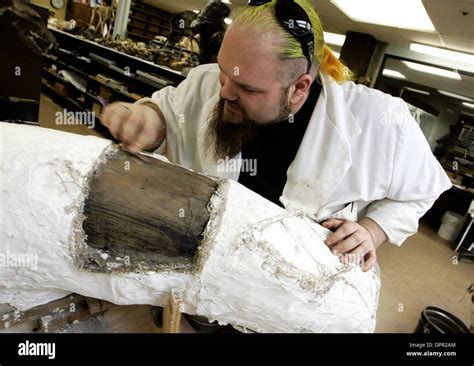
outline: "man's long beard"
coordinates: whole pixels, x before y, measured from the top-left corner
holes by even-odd
[[[258,123],[251,119],[243,108],[239,106],[242,114],[243,121],[239,124],[233,123],[226,119],[224,109],[225,99],[220,98],[209,117],[209,124],[206,133],[206,145],[216,160],[228,158],[232,158],[240,152],[242,148],[248,145],[256,137],[258,129],[264,128],[271,125],[287,119],[291,112],[287,102],[287,98],[289,87],[282,89],[282,96],[280,100],[279,114],[275,119],[264,124]]]

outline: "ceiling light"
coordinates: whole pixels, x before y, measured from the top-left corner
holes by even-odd
[[[232,4],[230,0],[222,0],[223,3]]]
[[[342,46],[344,44],[346,36],[344,35],[326,32],[322,32],[324,33],[324,39],[325,43],[338,46]]]
[[[226,18],[225,17],[224,22],[229,25],[230,24],[232,23],[232,19],[228,18]]]
[[[200,13],[200,10],[193,9],[192,11],[195,13]]]
[[[426,73],[434,74],[435,75],[454,79],[461,80],[461,75],[460,77],[459,73],[447,70],[418,63],[407,61],[400,61],[410,68],[414,70]]]
[[[406,79],[406,77],[401,73],[397,71],[388,69],[384,69],[383,71],[383,75],[385,76],[402,79]]]
[[[442,58],[451,60],[459,62],[462,62],[470,64],[474,64],[474,55],[469,54],[440,48],[436,47],[429,46],[416,43],[410,43],[410,50],[421,53]]]
[[[474,109],[474,104],[468,103],[466,102],[462,102],[462,105],[472,109]]]
[[[438,89],[437,91],[441,94],[447,96],[465,101],[470,102],[474,102],[474,99],[457,94]]]
[[[399,28],[433,32],[435,29],[423,5],[421,0],[360,0],[356,1],[352,0],[331,0],[331,2],[343,12],[346,16],[355,21]]]
[[[409,91],[425,95],[430,95],[430,92],[423,90],[413,88],[409,87],[404,87],[404,89]]]

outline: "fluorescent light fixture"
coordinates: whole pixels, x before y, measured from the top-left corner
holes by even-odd
[[[232,4],[230,0],[222,0],[223,3]]]
[[[460,77],[459,73],[447,70],[418,63],[407,61],[400,61],[403,63],[408,67],[414,70],[439,76],[440,76],[453,79],[461,80],[461,75]]]
[[[324,39],[325,43],[338,46],[342,46],[344,44],[346,36],[344,35],[326,32],[322,32],[324,33]]]
[[[226,18],[225,17],[224,22],[229,25],[230,24],[232,23],[232,19],[228,18]]]
[[[441,94],[447,96],[465,101],[469,102],[473,102],[474,104],[474,99],[457,94],[438,89],[437,91]]]
[[[409,29],[423,31],[434,32],[435,29],[423,5],[421,0],[356,0],[331,0],[331,2],[343,12],[346,16],[355,21],[380,25],[398,28]]]
[[[192,11],[195,13],[200,13],[200,10],[193,9]]]
[[[462,105],[472,109],[474,109],[474,104],[465,102],[462,102]]]
[[[409,87],[404,87],[404,89],[409,91],[425,95],[430,95],[430,92],[423,90],[418,89]]]
[[[383,75],[386,76],[394,78],[405,79],[407,78],[401,73],[397,71],[389,69],[384,69],[383,71]]]
[[[410,50],[421,53],[450,60],[460,62],[471,64],[474,64],[474,55],[461,52],[454,51],[420,44],[416,43],[410,43]]]

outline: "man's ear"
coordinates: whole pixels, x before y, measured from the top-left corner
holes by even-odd
[[[305,73],[300,76],[295,82],[290,90],[289,102],[290,106],[297,106],[301,104],[305,101],[310,89],[313,79],[311,75]]]

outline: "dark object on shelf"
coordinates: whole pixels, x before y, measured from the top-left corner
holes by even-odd
[[[469,333],[467,326],[459,319],[445,310],[437,307],[428,306],[422,311],[420,319],[414,333],[440,333],[444,334],[449,333]]]
[[[230,13],[230,8],[219,0],[211,0],[199,14],[195,21],[191,25],[194,34],[200,33],[199,49],[200,47],[199,62],[203,64],[212,62],[212,56],[217,54],[220,48],[226,28],[224,20]]]
[[[11,18],[11,25],[15,28],[19,38],[26,45],[35,53],[40,56],[48,54],[51,49],[57,45],[56,40],[52,33],[48,30],[41,17],[30,5],[23,0],[12,0],[11,5],[0,8],[0,16],[6,16]]]
[[[116,65],[116,62],[100,56],[93,53],[89,53],[89,57],[93,60],[94,60],[102,64],[107,66]]]
[[[161,77],[137,70],[137,79],[148,83],[151,84],[160,89],[167,86],[172,85],[172,81],[162,78]]]
[[[113,64],[111,64],[110,63],[109,68],[125,76],[131,77],[135,77],[136,75],[135,73],[131,73],[121,68],[120,68]]]

